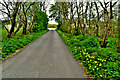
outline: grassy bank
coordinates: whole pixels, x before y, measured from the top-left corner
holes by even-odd
[[[120,78],[120,73],[119,75],[120,69],[120,56],[117,52],[116,48],[115,43],[112,37],[109,36],[108,41],[109,39],[109,45],[107,45],[107,48],[102,48],[100,47],[98,41],[97,43],[97,38],[93,35],[94,36],[89,36],[85,35],[85,36],[82,35],[76,36],[66,33],[63,32],[59,30],[57,30],[57,31],[62,38],[63,40],[70,50],[72,54],[76,59],[77,60],[84,66],[86,71],[88,75],[94,79],[95,78],[99,78],[104,79],[111,78],[116,79]]]
[[[27,35],[21,36],[23,37],[16,36],[12,38],[10,38],[6,40],[5,39],[2,43],[2,60],[4,60],[4,58],[8,56],[13,54],[15,51],[20,49],[32,42],[36,39],[40,37],[47,32],[49,31],[47,30],[41,30],[41,31],[36,33],[32,33]]]

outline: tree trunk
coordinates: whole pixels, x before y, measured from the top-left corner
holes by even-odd
[[[92,9],[91,11],[92,5],[92,1],[91,3],[90,7],[89,11],[90,9],[89,18],[89,28],[90,28],[89,32],[89,36],[93,35],[92,34],[92,31],[91,20],[90,21],[91,17],[91,15]]]
[[[79,35],[79,31],[78,30],[80,21],[80,17],[79,13],[80,15],[79,11],[78,6],[76,1],[76,9],[78,10],[76,10],[78,18],[77,21],[78,21],[77,24],[76,28],[75,31],[76,29],[76,34],[74,35]]]
[[[14,32],[14,28],[16,24],[15,18],[16,18],[16,16],[12,18],[14,19],[11,20],[12,23],[12,25],[9,35],[8,33],[8,38],[11,38],[11,34]]]
[[[27,21],[25,21],[23,29],[23,34],[26,35],[26,31],[27,25]]]
[[[96,28],[97,26],[96,34],[97,36],[97,40],[100,44],[99,39],[99,35],[98,37],[99,29],[99,14],[98,7],[96,2],[94,2],[96,8],[97,14],[97,21]]]
[[[113,16],[113,12],[112,7],[113,9],[112,1],[110,1],[110,18],[109,22],[110,20],[109,25],[109,29],[110,27],[109,31],[110,29],[112,33],[115,41],[116,46],[118,47],[117,41],[115,37],[114,33],[112,29],[112,22]]]
[[[16,33],[20,30],[21,26],[21,25],[20,23],[17,29],[18,30],[16,30],[14,35],[16,35]]]
[[[117,49],[120,54],[120,2],[119,0],[118,9],[118,45]]]

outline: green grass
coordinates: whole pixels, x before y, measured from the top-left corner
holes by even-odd
[[[40,37],[48,31],[49,30],[41,30],[41,31],[34,33],[28,34],[21,37],[17,37],[20,35],[18,33],[15,37],[11,38],[7,39],[9,40],[4,40],[2,44],[2,60],[5,60],[3,59],[10,55],[12,55],[15,51],[20,49],[32,42],[36,39]],[[19,33],[20,33],[20,32],[19,31]],[[5,34],[4,33],[4,35],[5,35]]]
[[[2,30],[2,41],[4,41],[8,39],[7,37],[8,33],[6,30]],[[19,37],[22,33],[22,29],[20,29],[16,34],[14,37]]]
[[[95,78],[101,78],[102,80],[107,79],[112,79],[110,78],[116,79],[120,78],[120,73],[119,75],[120,69],[120,55],[117,53],[115,43],[113,38],[111,37],[109,37],[109,46],[108,44],[107,48],[101,48],[98,44],[97,40],[95,36],[93,37],[92,35],[91,37],[87,36],[88,35],[82,36],[83,35],[76,36],[69,34],[63,32],[59,30],[57,30],[57,31],[62,38],[65,43],[68,47],[71,52],[71,53],[76,59],[77,60],[84,66],[87,73],[90,77]]]

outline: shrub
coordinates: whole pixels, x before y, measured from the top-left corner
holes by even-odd
[[[33,29],[35,28],[36,31],[36,27],[39,27],[37,28],[38,30],[44,30],[47,29],[47,24],[48,24],[48,18],[47,18],[47,14],[41,11],[38,10],[36,10],[35,13],[34,13],[35,15],[34,15],[34,28]],[[37,26],[35,26],[35,25],[37,25]],[[36,24],[37,23],[37,24]]]
[[[70,39],[68,35],[67,37],[67,34],[62,32],[58,30],[58,32],[62,38],[64,42],[65,42],[72,53],[72,54],[76,59],[77,60],[80,62],[82,62],[83,66],[85,66],[85,69],[89,75],[90,76],[93,78],[110,79],[108,78],[119,79],[120,77],[120,73],[119,75],[120,69],[120,55],[116,53],[117,52],[113,49],[115,49],[112,45],[114,44],[111,42],[110,41],[114,40],[113,39],[109,39],[108,37],[108,39],[110,44],[109,47],[105,48],[100,48],[99,43],[98,44],[97,40],[94,35],[90,37],[87,38],[87,36],[77,36],[71,35],[71,37]],[[96,54],[89,54],[93,52],[96,52]]]
[[[112,48],[116,53],[117,49],[114,38],[110,36],[109,36],[107,40],[108,42],[107,47]],[[118,38],[116,38],[117,40],[118,41]],[[119,42],[117,42],[117,43],[118,43]]]
[[[30,43],[34,40],[38,38],[48,31],[49,30],[44,30],[43,32],[42,30],[40,34],[39,32],[37,33],[25,35],[21,37],[17,37],[11,38],[10,39],[3,42],[2,45],[2,58],[4,58],[9,55],[10,55],[15,52],[15,51],[20,49]]]

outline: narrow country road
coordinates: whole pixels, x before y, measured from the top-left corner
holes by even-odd
[[[2,63],[2,77],[5,78],[85,78],[84,73],[83,75],[82,69],[79,64],[70,53],[68,49],[57,32],[55,31],[49,31],[41,37],[25,48],[17,54],[11,58]]]

